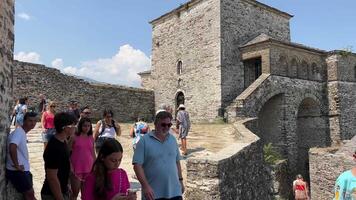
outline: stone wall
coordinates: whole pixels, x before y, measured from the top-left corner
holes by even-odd
[[[7,135],[9,132],[9,128],[10,124],[9,117],[10,108],[12,97],[12,64],[13,60],[14,38],[14,0],[0,0],[0,148],[0,194],[1,192],[0,199],[7,199],[5,189],[6,191],[5,168],[6,145]]]
[[[190,114],[193,121],[211,120],[216,117],[221,106],[221,97],[220,60],[220,5],[219,1],[213,0],[195,0],[183,5],[171,12],[151,22],[153,30],[152,33],[152,65],[151,74],[154,81],[155,101],[156,108],[163,103],[171,105],[173,108],[177,108],[176,101],[176,96],[178,92],[183,92],[185,99],[185,105]],[[177,67],[179,61],[182,61],[182,73],[178,74]]]
[[[344,141],[345,143],[341,145],[327,148],[323,149],[317,148],[311,149],[309,153],[310,165],[311,191],[311,195],[312,199],[325,200],[333,199],[334,195],[335,188],[334,188],[336,180],[341,173],[354,167],[355,166],[355,162],[352,156],[355,150],[356,142],[356,136],[349,141]]]
[[[272,199],[272,183],[271,185],[269,174],[264,166],[262,147],[258,137],[256,136],[245,127],[244,123],[248,123],[249,119],[235,123],[234,125],[236,129],[236,134],[241,135],[243,139],[241,143],[234,143],[213,155],[208,156],[204,159],[189,159],[187,163],[187,177],[190,177],[187,181],[187,190],[185,195],[187,199],[221,200],[240,199],[248,200],[263,199],[265,200]]]
[[[57,110],[66,110],[69,100],[77,100],[81,106],[87,105],[92,108],[92,116],[94,119],[98,119],[102,117],[102,111],[106,108],[111,108],[114,113],[114,118],[120,122],[134,121],[139,115],[150,121],[153,119],[154,109],[154,95],[152,91],[129,87],[112,85],[98,84],[91,84],[81,79],[63,74],[58,70],[53,68],[49,68],[43,65],[34,64],[15,61],[14,68],[14,97],[17,98],[25,96],[30,97],[30,103],[29,108],[34,107],[36,108],[39,102],[38,94],[43,94],[50,100],[57,102]]]
[[[348,55],[342,55],[337,52],[328,56],[327,60],[328,80],[328,94],[330,118],[330,123],[331,137],[334,138],[335,143],[342,140],[346,140],[351,138],[356,135],[356,118],[354,117],[356,112],[356,106],[354,102],[356,101],[356,55],[352,54]]]
[[[339,56],[338,61],[338,95],[337,93],[338,101],[338,106],[340,110],[340,123],[341,139],[344,140],[350,139],[356,135],[356,103],[355,105],[356,99],[356,75],[355,71],[356,61],[356,56],[354,53],[353,55],[343,56]]]
[[[274,38],[284,41],[290,41],[290,37],[289,20],[291,16],[254,1],[246,0],[221,0],[221,49],[221,73],[222,103],[223,107],[228,106],[244,89],[244,70],[242,61],[240,57],[240,52],[239,47],[260,34],[264,33]]]

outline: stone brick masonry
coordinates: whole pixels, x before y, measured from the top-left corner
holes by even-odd
[[[42,65],[20,62],[15,60],[14,69],[14,97],[17,98],[25,96],[30,97],[30,107],[37,107],[39,101],[38,94],[43,94],[49,99],[58,103],[57,110],[66,110],[70,100],[77,100],[81,106],[86,105],[90,106],[92,109],[92,117],[99,120],[102,116],[102,111],[106,108],[111,108],[114,112],[114,118],[120,122],[124,122],[135,121],[139,115],[150,121],[153,119],[154,109],[154,99],[153,92],[143,89],[105,84],[91,84],[83,80],[63,74],[58,70],[53,68],[49,68]]]
[[[5,192],[6,187],[5,172],[4,174],[5,166],[5,160],[6,148],[2,148],[6,146],[7,133],[9,132],[9,113],[12,97],[11,99],[12,87],[12,63],[13,59],[14,37],[14,0],[0,0],[0,148],[0,195],[0,199],[7,199]]]

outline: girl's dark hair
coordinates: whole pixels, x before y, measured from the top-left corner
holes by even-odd
[[[78,126],[78,130],[75,134],[78,136],[81,135],[82,131],[83,133],[82,127],[85,122],[89,122],[90,124],[90,129],[88,133],[87,134],[88,136],[93,135],[92,124],[90,119],[88,118],[81,118],[79,122],[77,128]]]
[[[103,159],[104,159],[111,154],[119,152],[123,153],[123,149],[121,144],[116,140],[110,138],[105,141],[100,149],[97,157],[93,165],[93,169],[92,170],[96,178],[95,183],[94,193],[95,199],[106,199],[106,191],[111,190],[112,185],[110,180],[107,174],[108,170],[105,165]]]
[[[19,104],[26,104],[26,101],[29,99],[26,97],[21,98],[19,100]]]
[[[107,114],[111,114],[112,117],[114,117],[113,111],[109,109],[105,109],[103,112],[103,116],[104,118]]]

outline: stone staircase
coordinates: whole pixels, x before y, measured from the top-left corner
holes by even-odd
[[[258,79],[257,79],[247,88],[227,107],[228,117],[228,121],[231,122],[235,122],[246,117],[255,117],[248,114],[248,108],[247,110],[246,105],[247,103],[248,105],[249,101],[254,101],[257,99],[253,97],[255,96],[259,96],[255,94],[258,93],[258,90],[263,84],[270,76],[270,74],[263,73]]]

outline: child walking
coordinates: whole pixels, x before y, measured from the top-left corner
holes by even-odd
[[[76,132],[72,142],[72,152],[71,157],[72,171],[71,182],[72,196],[72,200],[76,200],[80,189],[82,188],[85,178],[90,174],[95,158],[93,133],[91,120],[87,118],[82,118],[78,124],[78,131]]]
[[[120,168],[119,167],[122,159],[123,153],[123,149],[121,145],[117,140],[113,139],[106,139],[99,151],[96,161],[94,163],[92,171],[85,181],[83,189],[82,198],[84,200],[110,200],[114,199],[127,200],[132,200],[136,199],[136,193],[132,193],[128,192],[130,185],[126,171]]]

